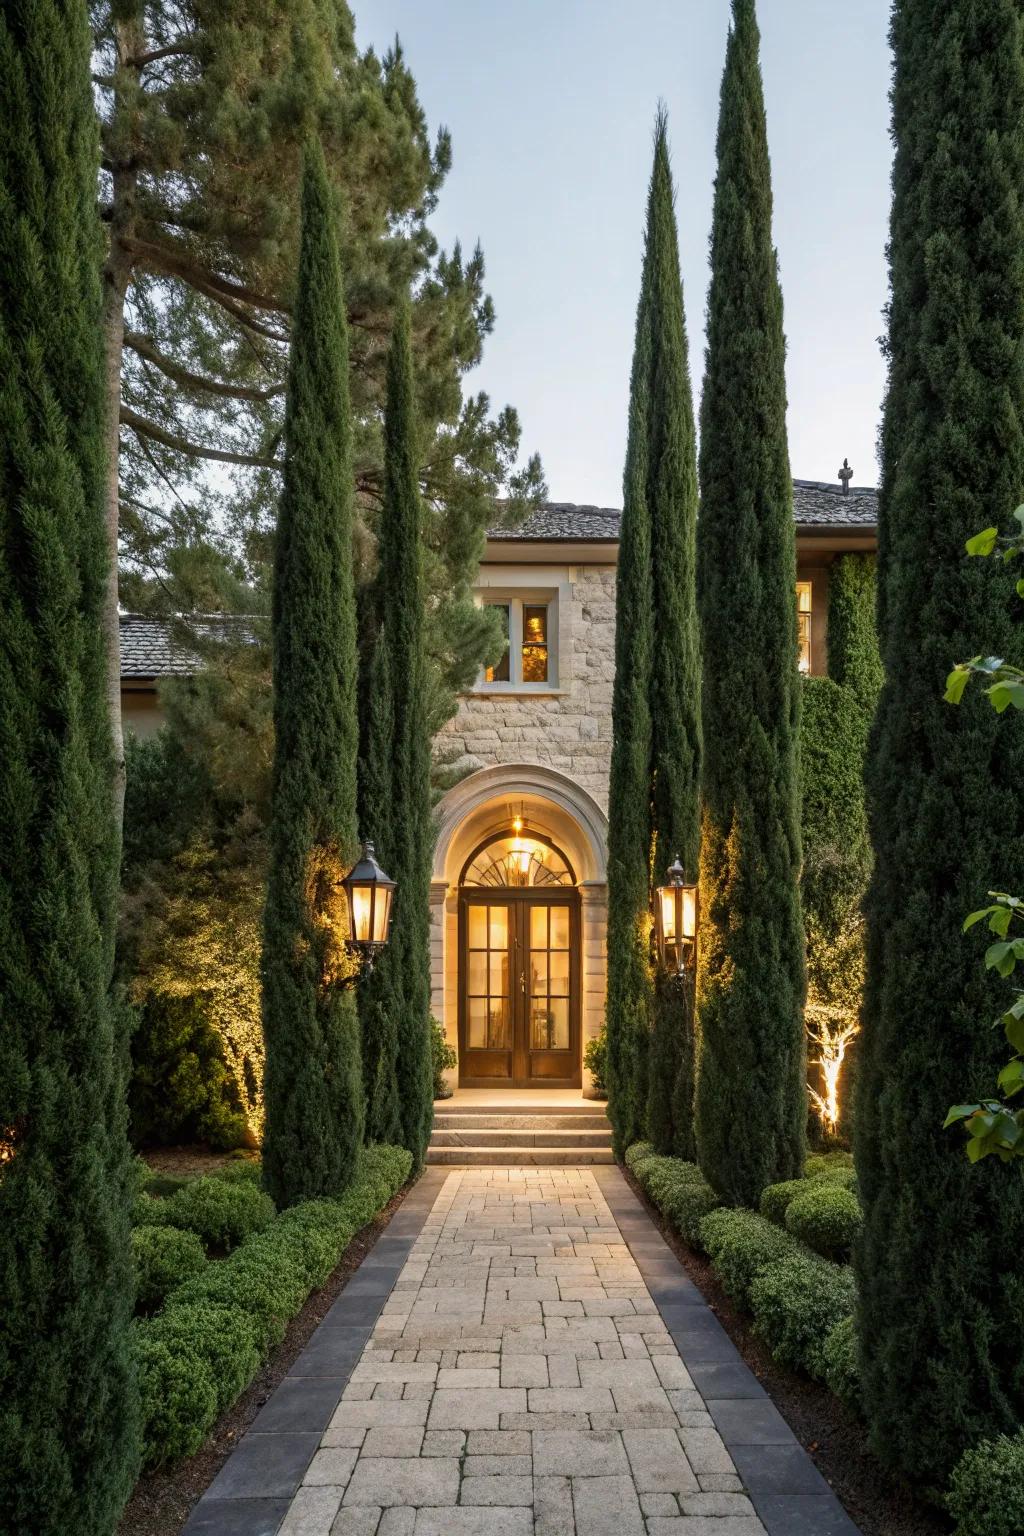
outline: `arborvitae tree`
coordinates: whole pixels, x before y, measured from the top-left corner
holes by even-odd
[[[364,1115],[358,1019],[353,991],[344,986],[353,964],[344,953],[339,881],[357,853],[356,794],[358,742],[356,621],[352,563],[352,468],[346,319],[332,199],[319,143],[306,148],[298,287],[286,409],[284,483],[279,513],[273,595],[275,750],[263,967],[266,1053],[264,1179],[278,1205],[342,1191],[353,1174],[362,1140]]]
[[[893,11],[895,168],[890,250],[889,375],[883,428],[878,610],[885,675],[868,761],[869,815],[875,862],[868,902],[868,975],[859,1071],[855,1149],[866,1223],[857,1258],[863,1400],[875,1449],[888,1465],[924,1488],[938,1492],[966,1443],[1018,1426],[1024,1416],[1024,1359],[1019,1324],[1024,1311],[1024,1184],[1011,1166],[972,1167],[942,1120],[954,1100],[988,1095],[1006,1053],[991,1020],[1007,1007],[1005,988],[983,969],[979,941],[960,933],[965,914],[985,904],[987,890],[1024,891],[1024,720],[1014,710],[997,719],[979,690],[953,709],[941,697],[949,665],[985,650],[1019,664],[1023,658],[1020,621],[999,566],[965,557],[964,540],[987,526],[999,526],[1024,495],[1024,26],[1016,0],[899,0]]]
[[[827,634],[828,672],[834,681],[852,690],[868,717],[874,713],[883,677],[876,621],[877,596],[875,555],[850,553],[834,561],[829,573]]]
[[[653,605],[650,690],[651,762],[651,880],[658,885],[677,854],[689,879],[697,879],[700,839],[699,786],[701,744],[699,636],[695,588],[697,492],[696,438],[665,113],[658,112],[646,234],[652,257],[647,271],[652,317],[647,377],[633,382],[646,398],[645,442],[633,465],[644,477],[643,493],[649,507]],[[654,988],[646,1132],[658,1151],[693,1158],[693,990],[659,974]]]
[[[796,663],[795,554],[787,438],[782,301],[772,237],[772,193],[754,0],[734,0],[721,95],[712,237],[707,356],[701,419],[698,590],[703,642],[703,816],[696,1120],[699,1159],[710,1184],[729,1202],[751,1204],[767,1183],[799,1175],[803,1164],[806,1122],[803,937],[799,899],[798,676]]]
[[[372,653],[361,784],[361,819],[388,873],[396,880],[391,939],[362,990],[361,1008],[364,1036],[373,1064],[367,1131],[372,1138],[395,1136],[413,1153],[416,1168],[422,1163],[432,1119],[433,1082],[430,1030],[429,896],[432,832],[430,781],[431,744],[424,684],[424,592],[421,503],[416,479],[417,445],[409,308],[403,303],[396,318],[388,362],[384,452],[385,478],[380,533],[380,565],[375,590],[376,642]]]
[[[90,83],[90,35],[81,0],[11,0],[0,13],[0,573],[0,1508],[0,1524],[14,1536],[109,1536],[135,1476],[138,1454],[137,1400],[128,1349],[132,1299],[128,1213],[131,1183],[125,1109],[126,1015],[111,997],[118,847],[112,808],[113,758],[106,709],[102,616],[108,564],[103,519],[104,471],[98,222],[95,201],[98,149]]]

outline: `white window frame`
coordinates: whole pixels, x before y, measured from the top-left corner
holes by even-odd
[[[560,592],[558,588],[486,587],[479,588],[475,595],[478,606],[507,606],[509,610],[509,680],[486,682],[485,670],[481,669],[474,692],[486,694],[551,694],[563,691],[560,686]],[[545,606],[547,610],[548,678],[542,682],[526,682],[522,676],[523,614],[525,607]]]

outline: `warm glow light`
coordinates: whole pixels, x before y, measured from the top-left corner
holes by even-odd
[[[663,887],[660,892],[661,898],[663,936],[666,942],[674,942],[676,938],[675,917],[676,904],[675,899],[675,889],[671,887]]]
[[[365,887],[355,887],[352,892],[352,910],[354,937],[361,942],[367,942],[371,937],[372,907],[373,903],[371,890]]]
[[[839,1081],[847,1049],[859,1032],[859,1023],[855,1020],[848,1020],[831,1033],[826,1023],[808,1024],[808,1034],[811,1044],[817,1048],[819,1055],[810,1065],[821,1070],[824,1094],[809,1086],[809,1091],[816,1112],[826,1132],[833,1136],[837,1133],[840,1114]]]
[[[693,940],[696,936],[697,908],[697,891],[695,886],[685,886],[682,892],[682,918],[683,938]]]

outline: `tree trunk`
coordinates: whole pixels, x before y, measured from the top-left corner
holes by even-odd
[[[103,271],[103,317],[107,463],[105,519],[109,554],[108,585],[103,617],[107,663],[107,695],[114,761],[114,812],[119,838],[123,824],[126,775],[121,700],[118,571],[119,541],[119,464],[121,381],[124,341],[124,310],[132,263],[127,244],[131,234],[138,175],[130,156],[113,170],[110,245]],[[116,23],[115,141],[125,142],[120,131],[126,117],[135,114],[139,90],[138,67],[129,62],[144,52],[144,30],[139,15]]]

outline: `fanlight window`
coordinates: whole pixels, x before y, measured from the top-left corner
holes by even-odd
[[[464,885],[490,887],[565,887],[574,885],[573,873],[564,857],[551,845],[528,836],[510,834],[491,841],[474,856],[466,868],[463,879]]]

